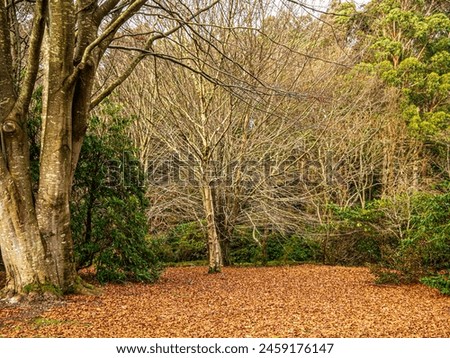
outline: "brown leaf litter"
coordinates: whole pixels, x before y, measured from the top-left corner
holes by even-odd
[[[394,286],[373,285],[374,279],[367,268],[356,268],[310,265],[261,268],[225,268],[221,274],[208,274],[205,267],[168,268],[158,283],[151,285],[145,284],[105,285],[100,296],[77,295],[67,296],[62,303],[37,307],[32,305],[4,306],[0,309],[0,337],[446,337],[450,337],[450,297],[443,296],[433,289],[420,285]]]

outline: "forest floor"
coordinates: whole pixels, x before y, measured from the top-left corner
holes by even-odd
[[[308,265],[262,268],[225,268],[221,274],[208,275],[205,267],[168,268],[157,284],[149,285],[145,284],[105,285],[98,296],[79,295],[67,296],[62,302],[0,307],[0,337],[446,337],[450,337],[450,297],[443,296],[435,290],[422,285],[390,286],[373,284],[374,279],[367,268],[355,268]]]

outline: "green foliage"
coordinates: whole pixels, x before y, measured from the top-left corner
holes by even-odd
[[[372,265],[374,266],[370,266],[371,270],[371,273],[375,275],[376,279],[375,278],[375,283],[380,285],[384,285],[389,284],[398,285],[402,283],[402,279],[400,274],[396,271],[387,269],[382,267],[378,265]]]
[[[321,250],[320,246],[317,242],[303,238],[297,235],[283,235],[279,233],[269,233],[265,238],[258,234],[257,240],[253,237],[254,233],[252,228],[239,227],[236,228],[230,241],[229,250],[230,260],[232,264],[252,264],[267,263],[272,261],[283,262],[296,262],[315,261],[321,259]],[[197,262],[206,260],[207,256],[207,250],[205,233],[201,226],[198,222],[189,222],[178,225],[171,230],[164,234],[151,238],[151,242],[153,250],[162,261],[171,264],[175,264],[185,262]]]
[[[333,208],[332,237],[327,244],[327,260],[332,263],[358,264],[371,263],[372,272],[377,276],[377,282],[384,283],[405,282],[416,282],[423,277],[431,274],[450,269],[450,195],[448,184],[441,187],[442,192],[433,194],[417,193],[411,196],[406,195],[393,198],[373,201],[365,208],[356,207],[352,208]]]
[[[101,249],[97,252],[94,260],[97,270],[97,277],[100,282],[116,281],[117,282],[130,281],[153,282],[159,277],[159,267],[157,258],[146,241],[147,229],[147,221],[143,205],[137,197],[131,196],[120,200],[118,197],[102,198],[98,201],[98,207],[108,208],[99,214],[102,215],[94,218],[95,231],[91,238],[92,242],[87,245],[91,247],[93,243]]]
[[[236,264],[251,263],[255,264],[260,263],[266,264],[270,262],[281,262],[285,263],[292,262],[309,262],[318,260],[320,256],[320,246],[315,242],[294,234],[288,235],[275,232],[269,233],[265,236],[259,234],[256,241],[253,237],[253,230],[249,228],[241,228],[235,231],[235,235],[231,242],[231,250],[230,254],[232,263]]]
[[[328,236],[323,242],[323,247],[326,263],[334,264],[355,265],[361,265],[369,263],[375,263],[381,261],[383,247],[389,243],[392,238],[382,229],[385,216],[384,211],[379,209],[381,205],[387,205],[381,201],[373,201],[364,208],[358,207],[350,207],[342,208],[334,205],[330,206],[332,217],[329,223],[322,228],[322,231],[328,232]]]
[[[356,12],[356,7],[354,3],[350,2],[345,2],[340,4],[335,8],[337,9],[332,9],[333,12],[338,15],[335,19],[335,22],[340,25],[348,25],[350,21],[354,20],[353,17],[355,16]]]
[[[426,285],[439,290],[442,294],[449,295],[450,295],[450,272],[449,272],[445,274],[440,274],[432,276],[428,276],[421,279],[421,282]]]
[[[283,260],[287,261],[302,262],[316,262],[321,260],[321,249],[320,245],[317,241],[311,240],[297,235],[293,235],[286,238],[286,242],[283,246]]]
[[[178,225],[166,233],[151,238],[151,244],[161,261],[168,263],[174,263],[181,262],[206,260],[207,254],[206,237],[201,225],[197,222],[186,222]]]
[[[353,27],[352,33],[358,33],[356,42],[369,40],[368,49],[365,55],[364,62],[373,65],[373,70],[387,85],[396,87],[402,90],[403,96],[403,115],[412,132],[421,137],[431,137],[450,128],[450,104],[448,95],[450,88],[450,18],[444,3],[438,2],[431,7],[427,2],[411,0],[403,2],[389,0],[371,1],[361,12],[355,12],[351,18],[365,18],[364,25],[359,22],[352,21],[346,25]]]
[[[284,249],[285,237],[277,233],[270,233],[266,239],[265,246],[266,246],[265,250],[265,254],[264,261],[278,261],[282,259],[284,255]]]
[[[129,280],[151,282],[157,279],[161,269],[157,259],[146,239],[148,229],[147,224],[146,211],[148,204],[139,174],[141,170],[130,139],[125,135],[130,120],[121,116],[119,107],[107,102],[104,108],[104,118],[92,117],[90,129],[85,138],[73,186],[72,215],[72,229],[76,252],[75,253],[76,261],[79,268],[95,265],[97,269],[97,277],[100,282],[114,281],[121,282]]]
[[[39,168],[40,146],[40,138],[42,118],[41,116],[42,108],[42,86],[39,86],[34,92],[32,97],[28,114],[27,127],[28,135],[29,139],[30,161],[30,169],[32,182],[35,190],[36,189],[36,185],[39,179]]]
[[[245,228],[240,228],[235,231],[234,237],[231,241],[230,246],[230,261],[235,264],[251,263],[255,264],[262,259],[262,252],[261,247],[253,238],[252,234],[252,230]]]
[[[429,271],[436,272],[443,270],[450,269],[450,199],[449,184],[445,185],[445,193],[436,195],[424,194],[417,195],[414,201],[414,209],[412,214],[408,240],[403,243],[402,249],[407,249],[413,246],[420,255],[422,263]]]

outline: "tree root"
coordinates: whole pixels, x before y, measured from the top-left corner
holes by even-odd
[[[63,302],[65,294],[96,295],[100,295],[103,291],[99,288],[90,284],[78,277],[72,289],[68,292],[64,292],[54,285],[48,283],[40,284],[32,284],[25,286],[21,292],[18,292],[10,287],[6,287],[0,291],[0,301],[7,305],[32,304]]]
[[[95,286],[85,281],[80,277],[78,277],[75,284],[73,288],[73,293],[75,294],[88,295],[94,295],[96,296],[101,294],[102,292],[101,288]]]

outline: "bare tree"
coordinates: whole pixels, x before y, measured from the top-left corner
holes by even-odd
[[[264,8],[256,9],[251,4],[220,13],[212,11],[203,16],[214,16],[215,23],[206,42],[200,41],[202,34],[192,30],[179,32],[172,42],[154,49],[160,53],[170,53],[185,61],[180,64],[160,55],[142,65],[118,92],[118,101],[131,104],[129,113],[147,121],[137,121],[137,128],[133,135],[145,154],[143,159],[166,173],[164,183],[149,183],[149,197],[153,204],[149,214],[152,222],[172,224],[185,220],[198,220],[204,224],[209,250],[209,271],[219,271],[229,243],[237,226],[243,225],[256,231],[269,226],[285,231],[298,229],[304,223],[302,204],[311,194],[300,187],[298,177],[302,158],[316,146],[326,129],[325,118],[317,114],[323,98],[322,93],[327,82],[325,75],[329,68],[318,70],[316,75],[304,69],[315,67],[318,58],[307,54],[308,47],[313,46],[317,33],[305,31],[318,25],[305,18],[298,19],[288,12],[275,15]],[[176,170],[175,181],[170,181],[167,165]],[[313,128],[319,128],[315,138],[311,136]],[[333,72],[337,64],[327,61]]]
[[[398,94],[386,88],[376,79],[351,68],[358,56],[338,38],[342,35],[325,19],[279,11],[275,13],[254,12],[249,16],[241,16],[246,10],[242,6],[238,12],[222,17],[212,12],[207,14],[218,19],[229,19],[222,23],[216,20],[213,36],[200,45],[199,34],[180,32],[168,48],[154,48],[161,53],[171,53],[186,61],[180,64],[160,55],[137,70],[129,82],[119,90],[118,98],[125,103],[134,103],[129,112],[147,121],[137,121],[137,130],[132,134],[145,153],[144,160],[154,163],[167,175],[162,185],[157,182],[150,185],[148,194],[153,204],[149,214],[152,222],[162,227],[193,220],[204,222],[209,244],[209,264],[211,272],[219,270],[223,256],[237,226],[252,230],[254,239],[262,246],[269,231],[305,235],[312,226],[328,227],[333,217],[330,208],[334,205],[342,208],[356,206],[364,208],[371,200],[410,191],[424,175],[416,171],[426,163],[417,150],[417,142],[410,137],[402,120],[398,118]],[[326,248],[331,232],[313,236]],[[168,168],[178,166],[179,170],[171,182]],[[227,21],[235,25],[231,31],[225,31]],[[338,41],[329,41],[331,31]]]

